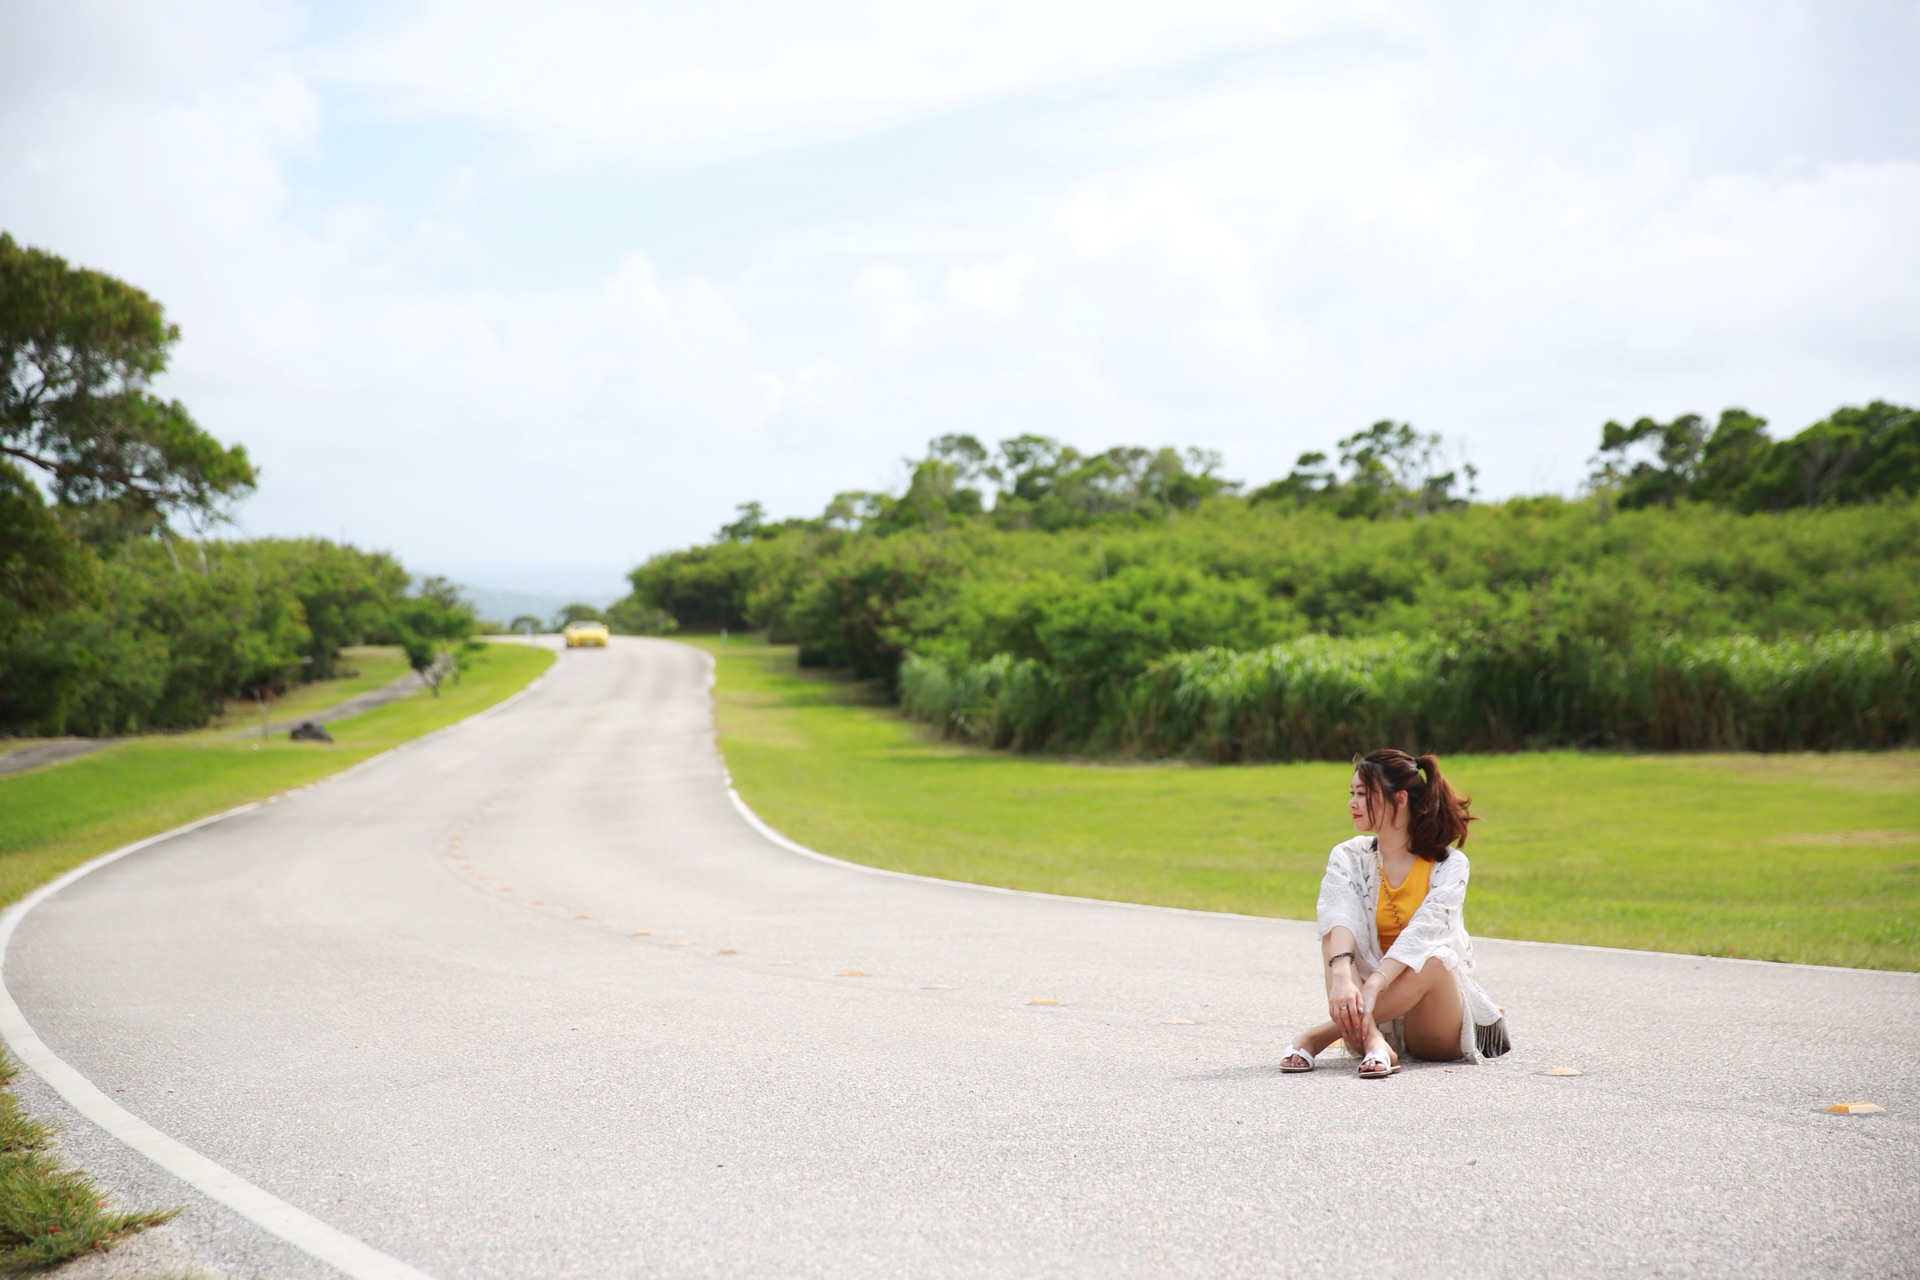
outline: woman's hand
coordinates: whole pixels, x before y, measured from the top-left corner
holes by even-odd
[[[1328,988],[1329,1016],[1339,1026],[1347,1040],[1357,1042],[1363,1039],[1368,1004],[1361,987],[1354,983],[1350,961],[1337,969],[1330,979]]]
[[[1361,987],[1359,997],[1363,1012],[1368,1016],[1377,1008],[1382,995],[1391,980],[1383,970],[1376,970]]]

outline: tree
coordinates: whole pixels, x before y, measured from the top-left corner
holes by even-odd
[[[68,535],[26,474],[10,463],[0,459],[0,610],[14,615],[65,608],[94,595],[99,567],[94,557]]]
[[[1063,468],[1078,460],[1078,454],[1051,438],[1030,433],[999,442],[997,449],[998,459],[987,473],[1004,494],[1029,502],[1037,502],[1051,492],[1055,478]]]
[[[396,604],[404,598],[410,575],[393,557],[319,539],[295,540],[258,540],[250,543],[202,544],[200,552],[239,558],[249,563],[257,574],[279,577],[301,603],[310,638],[306,679],[331,679],[340,649],[377,631]]]
[[[1618,505],[1626,510],[1659,504],[1670,509],[1679,500],[1688,496],[1698,472],[1709,434],[1702,418],[1696,414],[1685,414],[1665,424],[1644,416],[1629,428],[1611,420],[1604,424],[1599,454],[1593,459],[1589,485],[1594,490],[1612,492]]]
[[[579,622],[606,622],[606,617],[602,610],[594,606],[583,603],[572,603],[563,607],[555,616],[553,630],[557,631],[562,630],[567,626]]]
[[[722,541],[669,556],[659,556],[635,568],[628,576],[632,589],[628,599],[662,611],[677,620],[680,626],[696,630],[741,629],[749,624],[749,596],[765,579],[763,575],[768,562],[787,563],[787,551],[798,543],[787,539],[761,543]]]
[[[1920,493],[1920,411],[1878,401],[1861,408],[1844,407],[1773,448],[1742,497],[1744,509],[1780,509],[1792,506],[1812,507],[1873,501],[1889,495]]]
[[[1710,434],[1699,415],[1684,415],[1665,425],[1644,417],[1628,428],[1612,421],[1604,425],[1600,452],[1594,460],[1590,488],[1624,508],[1673,505],[1681,499],[1701,500],[1747,512],[1870,502],[1920,491],[1920,412],[1878,400],[1860,408],[1844,407],[1787,440],[1770,439],[1765,420],[1738,408],[1725,409]]]
[[[1706,440],[1692,478],[1688,496],[1724,505],[1739,505],[1742,494],[1775,445],[1766,432],[1766,420],[1737,408],[1728,408],[1721,413],[1718,423]]]
[[[1238,490],[1239,484],[1218,475],[1223,459],[1213,450],[1117,446],[1090,456],[1047,437],[1026,435],[1000,442],[996,462],[980,471],[1000,487],[993,508],[994,522],[1003,528],[1058,529],[1085,525],[1112,516],[1160,517],[1175,510],[1191,510],[1210,497]]]
[[[1282,503],[1295,507],[1313,505],[1329,507],[1342,517],[1424,516],[1465,506],[1476,491],[1477,469],[1469,462],[1457,468],[1441,469],[1449,450],[1440,434],[1418,432],[1408,424],[1382,420],[1339,441],[1339,459],[1347,474],[1341,479],[1323,452],[1302,453],[1289,476],[1255,490],[1249,497],[1253,504]]]
[[[749,542],[759,536],[766,527],[764,505],[756,500],[738,505],[736,519],[721,526],[715,537],[716,542]]]
[[[253,489],[256,473],[242,448],[223,446],[194,422],[181,404],[154,396],[147,387],[165,368],[180,330],[167,322],[160,305],[146,293],[101,272],[74,268],[53,254],[21,245],[0,232],[0,453],[45,472],[55,500],[65,508],[101,508],[115,531],[162,531],[173,513],[203,519],[218,517],[226,503]]]
[[[606,612],[606,620],[611,629],[622,635],[657,635],[670,633],[678,629],[677,621],[664,610],[628,596],[614,603]]]
[[[541,632],[544,625],[541,619],[532,615],[524,615],[515,616],[507,626],[508,633],[532,636]]]
[[[825,528],[851,531],[866,527],[886,517],[898,500],[887,494],[861,490],[850,490],[836,493],[823,512],[820,521]]]
[[[450,674],[456,681],[483,646],[473,639],[476,625],[473,606],[462,597],[457,586],[443,577],[431,576],[421,579],[416,595],[403,600],[394,610],[391,621],[392,635],[405,651],[410,666],[437,696],[441,682]]]
[[[1338,485],[1337,474],[1325,452],[1309,451],[1300,454],[1289,475],[1260,487],[1249,495],[1250,505],[1281,504],[1296,508],[1311,505],[1331,494]]]
[[[848,523],[857,511],[864,513],[863,526],[884,534],[915,528],[944,529],[952,519],[966,519],[983,513],[984,498],[973,482],[993,474],[986,448],[971,435],[949,434],[930,441],[926,458],[904,460],[911,471],[907,491],[900,499],[857,492],[839,495],[823,515],[823,524]]]
[[[1225,459],[1215,450],[1191,447],[1180,453],[1168,447],[1159,450],[1148,464],[1143,481],[1143,495],[1170,510],[1192,510],[1209,497],[1238,492],[1241,482],[1227,480],[1219,474]]]
[[[981,493],[965,483],[972,475],[965,465],[934,456],[915,464],[907,493],[882,519],[883,526],[894,528],[922,526],[935,530],[945,528],[951,518],[978,515],[983,509]]]
[[[1458,470],[1440,470],[1447,449],[1439,433],[1418,433],[1407,423],[1381,420],[1339,442],[1341,462],[1350,469],[1343,487],[1349,499],[1342,514],[1367,515],[1382,514],[1423,516],[1461,504],[1464,500],[1453,493],[1463,476],[1468,498],[1473,494],[1477,471],[1470,463]]]

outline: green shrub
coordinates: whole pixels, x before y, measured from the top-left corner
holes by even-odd
[[[96,549],[62,535],[51,543],[72,561],[63,592],[28,590],[30,579],[0,575],[0,733],[101,736],[155,729],[185,729],[206,723],[230,696],[331,676],[339,649],[390,629],[397,610],[407,603],[408,573],[389,557],[315,539],[236,542],[128,539]],[[12,504],[31,517],[33,498]]]
[[[1304,635],[1437,635],[1470,652],[1518,650],[1495,664],[1503,672],[1516,661],[1564,662],[1583,639],[1631,649],[1666,635],[1775,637],[1891,627],[1920,617],[1920,500],[1747,515],[1699,504],[1621,511],[1590,502],[1538,499],[1444,511],[1419,519],[1352,521],[1324,511],[1214,497],[1195,510],[1147,520],[1133,515],[1055,532],[996,529],[987,518],[889,535],[798,530],[658,557],[633,572],[633,606],[664,610],[689,628],[761,626],[778,642],[798,643],[810,661],[894,680],[909,652],[978,663],[1000,652],[1041,662],[1085,698],[1099,701],[1103,682],[1129,680],[1154,659],[1211,646],[1250,649]]]
[[[1043,664],[1002,654],[978,663],[912,655],[901,669],[902,709],[956,737],[988,746],[1117,749],[1140,756],[1190,756],[1217,761],[1342,759],[1383,744],[1432,751],[1495,751],[1570,745],[1687,750],[1819,750],[1892,747],[1920,739],[1920,625],[1887,630],[1777,639],[1660,637],[1621,649],[1593,639],[1469,648],[1442,638],[1309,636],[1251,651],[1210,648],[1164,657],[1093,705],[1074,698]]]

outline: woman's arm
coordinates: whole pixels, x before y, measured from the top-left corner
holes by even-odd
[[[1409,970],[1410,966],[1390,956],[1383,959],[1381,964],[1367,979],[1359,990],[1359,1003],[1363,1016],[1370,1017],[1381,996],[1398,977]]]
[[[1364,889],[1365,869],[1354,857],[1349,841],[1331,850],[1317,902],[1318,929],[1322,938],[1323,975],[1327,991],[1330,1017],[1350,1039],[1363,1040],[1366,1018],[1360,999],[1360,985],[1357,977],[1359,945],[1358,938],[1368,927]],[[1335,960],[1345,952],[1348,958]]]
[[[1326,965],[1326,981],[1329,1015],[1348,1039],[1357,1040],[1364,1038],[1367,1006],[1362,997],[1362,988],[1356,983],[1357,945],[1353,932],[1343,925],[1332,927],[1322,938],[1323,959]]]

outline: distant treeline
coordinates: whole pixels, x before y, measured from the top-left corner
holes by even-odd
[[[362,643],[399,644],[428,683],[457,668],[474,627],[471,610],[446,583],[428,579],[416,593],[406,570],[391,557],[321,540],[204,541],[143,537],[98,547],[66,534],[55,512],[0,463],[0,734],[98,736],[205,725],[231,696],[272,696],[297,683],[334,677],[341,647]]]
[[[597,622],[605,624],[613,633],[627,635],[658,635],[670,633],[678,628],[676,620],[664,611],[644,604],[628,595],[605,610],[584,602],[565,605],[549,620],[532,615],[518,615],[505,624],[481,623],[484,628],[529,635],[537,634],[543,630],[558,631],[578,622]]]
[[[102,557],[81,543],[66,547],[71,569],[50,599],[24,600],[14,591],[0,628],[0,733],[106,735],[155,728],[187,728],[204,724],[233,695],[276,691],[303,680],[331,677],[342,645],[396,639],[391,621],[405,600],[410,576],[390,558],[320,541],[178,542],[170,548],[147,538],[123,544]],[[0,491],[0,504],[18,506],[21,494]],[[0,527],[17,527],[16,511],[4,512]]]
[[[1405,424],[1380,423],[1341,442],[1339,467],[1307,454],[1289,477],[1243,495],[1210,454],[1127,448],[1090,456],[1025,436],[988,451],[965,436],[936,440],[902,495],[841,494],[820,518],[772,522],[752,503],[709,545],[657,557],[633,571],[625,608],[655,610],[692,629],[759,627],[799,647],[802,661],[884,680],[917,711],[968,737],[1010,746],[1198,753],[1226,758],[1345,753],[1342,743],[1382,731],[1401,745],[1500,746],[1561,742],[1659,746],[1883,743],[1913,736],[1912,717],[1873,717],[1859,698],[1884,695],[1882,675],[1863,675],[1831,709],[1857,728],[1809,719],[1797,730],[1756,727],[1775,711],[1716,712],[1683,734],[1648,708],[1708,705],[1655,671],[1704,669],[1675,644],[1768,644],[1754,672],[1832,652],[1889,652],[1894,682],[1912,679],[1898,629],[1920,617],[1920,415],[1881,403],[1836,414],[1788,441],[1771,441],[1756,418],[1730,410],[1710,432],[1696,419],[1606,427],[1588,496],[1474,503],[1472,470]],[[1219,682],[1175,679],[1186,663],[1295,670],[1294,650],[1347,669],[1315,640],[1366,645],[1338,652],[1424,674],[1350,695],[1367,715],[1315,712],[1311,725],[1224,730],[1197,690]],[[1191,711],[1191,733],[1154,708],[1149,687]],[[1479,705],[1477,727],[1440,706]],[[1775,480],[1801,476],[1793,502]]]
[[[429,579],[410,592],[408,573],[390,557],[318,540],[209,541],[182,537],[172,521],[216,522],[257,480],[244,449],[221,444],[196,425],[183,405],[161,399],[149,390],[179,336],[156,301],[135,287],[0,235],[0,734],[101,735],[204,725],[230,696],[270,693],[297,682],[331,676],[341,646],[364,641],[400,644],[428,684],[460,668],[474,629],[472,611],[447,582]]]
[[[1698,415],[1686,415],[1665,424],[1644,417],[1630,426],[1607,422],[1589,486],[1625,507],[1668,506],[1683,500],[1706,502],[1746,513],[1868,503],[1893,495],[1913,495],[1920,487],[1920,411],[1876,401],[1862,408],[1843,408],[1788,439],[1771,439],[1765,420],[1738,409],[1725,410],[1711,431]]]
[[[716,544],[656,558],[633,572],[634,597],[697,629],[758,627],[801,647],[805,661],[892,680],[909,652],[975,662],[1003,654],[1039,661],[1090,696],[1107,679],[1129,680],[1166,655],[1212,647],[1251,650],[1308,635],[1432,635],[1469,648],[1493,641],[1548,646],[1588,638],[1619,647],[1665,635],[1773,637],[1889,628],[1920,616],[1920,501],[1748,515],[1693,504],[1627,511],[1547,498],[1468,507],[1415,520],[1347,520],[1317,509],[1293,511],[1228,498],[1161,522],[1125,522],[1048,534],[1000,530],[977,522],[889,536],[835,532]]]
[[[1212,450],[1121,446],[1090,455],[1048,437],[1027,434],[1002,441],[991,451],[972,435],[950,434],[931,441],[924,459],[906,461],[911,475],[902,494],[849,490],[836,495],[819,516],[769,521],[761,503],[747,503],[716,533],[715,542],[761,541],[784,536],[851,530],[881,536],[973,523],[1006,530],[1054,531],[1190,512],[1210,498],[1240,494],[1246,486],[1221,476],[1222,457]],[[1604,424],[1586,485],[1601,505],[1629,509],[1694,501],[1746,513],[1860,504],[1920,492],[1920,411],[1877,401],[1862,408],[1844,407],[1788,439],[1771,438],[1765,420],[1738,408],[1726,409],[1711,429],[1699,415]],[[1245,494],[1250,504],[1322,510],[1344,518],[1375,519],[1421,516],[1466,507],[1476,494],[1477,469],[1437,435],[1386,419],[1338,441],[1334,459],[1319,450],[1301,454],[1290,474]]]

